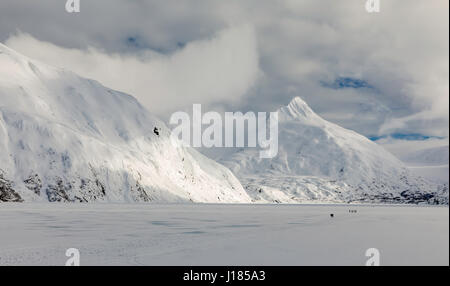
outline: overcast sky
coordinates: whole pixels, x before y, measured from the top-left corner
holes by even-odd
[[[110,87],[133,95],[152,112],[166,120],[173,111],[190,109],[193,103],[202,103],[206,109],[233,111],[272,111],[287,103],[295,96],[300,96],[317,112],[327,119],[368,136],[380,136],[392,134],[414,134],[449,137],[449,0],[381,0],[381,13],[366,13],[364,0],[297,0],[285,1],[253,0],[221,1],[81,0],[81,12],[69,14],[65,10],[65,0],[1,0],[0,5],[0,41],[23,54],[50,64],[67,68]]]

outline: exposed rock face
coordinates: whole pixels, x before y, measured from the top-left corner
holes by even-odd
[[[40,196],[41,192],[42,184],[42,182],[38,174],[33,174],[35,175],[32,175],[24,181],[25,185],[29,190],[33,191],[36,195]]]
[[[19,194],[12,188],[12,182],[7,180],[4,176],[2,171],[0,169],[0,202],[22,202],[23,200]]]
[[[63,179],[58,179],[55,185],[49,185],[46,190],[46,194],[49,202],[68,202],[73,201],[67,194],[72,188],[71,184],[70,183],[66,184],[61,180]]]

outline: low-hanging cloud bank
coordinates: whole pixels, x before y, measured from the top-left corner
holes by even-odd
[[[42,61],[49,64],[69,69],[85,77],[96,79],[106,86],[132,94],[145,106],[151,111],[164,117],[169,113],[186,107],[194,103],[201,103],[206,104],[224,100],[237,102],[256,81],[260,73],[258,62],[258,53],[255,34],[251,26],[244,25],[219,31],[215,36],[208,39],[193,41],[171,54],[167,55],[148,50],[132,55],[110,53],[91,47],[87,49],[73,49],[61,47],[51,43],[39,40],[28,34],[18,32],[7,39],[6,45],[28,56]]]
[[[367,13],[364,0],[335,1],[331,0],[239,0],[217,1],[204,0],[176,1],[143,0],[139,1],[109,0],[83,1],[82,12],[77,15],[65,13],[64,3],[53,0],[2,0],[0,4],[0,42],[9,38],[8,44],[27,55],[58,65],[63,65],[82,74],[98,80],[107,85],[134,95],[151,110],[167,118],[171,107],[175,109],[190,109],[193,103],[214,104],[215,109],[230,110],[272,111],[287,103],[295,96],[300,96],[324,118],[368,136],[398,133],[416,133],[448,137],[449,91],[449,2],[422,0],[381,0],[381,13]],[[351,84],[341,88],[335,84],[337,79],[347,79],[354,83],[362,83],[367,87],[355,88]],[[18,29],[28,33],[41,41],[18,41],[25,35],[15,34]]]

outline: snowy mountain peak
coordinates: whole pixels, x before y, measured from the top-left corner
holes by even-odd
[[[255,201],[286,202],[291,203],[317,201],[348,202],[409,202],[448,203],[448,186],[438,186],[415,176],[408,171],[401,161],[378,145],[367,138],[351,130],[346,129],[323,119],[318,115],[299,97],[295,97],[288,105],[279,109],[278,155],[270,159],[257,159],[256,151],[249,148],[240,150],[223,158],[221,162],[227,166],[239,176],[248,193]]]
[[[174,146],[170,139],[170,131],[163,122],[154,117],[132,96],[106,88],[96,81],[80,77],[72,72],[44,64],[19,54],[4,45],[0,45],[0,201],[36,201],[81,202],[104,201],[147,202],[151,201],[176,202],[250,202],[249,198],[239,182],[227,168],[205,157],[193,149]]]
[[[279,115],[279,119],[282,121],[289,120],[306,120],[321,119],[307,104],[307,103],[297,96],[297,97],[293,98],[290,103],[286,106],[281,107],[278,111]]]
[[[19,54],[5,45],[1,43],[0,44],[0,53],[4,53],[10,55],[14,55],[14,53],[17,57]]]

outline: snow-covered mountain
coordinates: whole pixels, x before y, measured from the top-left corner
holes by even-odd
[[[254,202],[409,202],[448,203],[448,186],[439,186],[414,175],[394,156],[363,136],[324,120],[316,114],[298,96],[287,106],[279,110],[279,153],[274,159],[259,159],[259,150],[248,148],[223,157],[221,161],[237,175],[241,182],[225,167],[192,149],[176,145],[170,138],[170,131],[163,122],[152,116],[133,97],[107,88],[95,81],[80,77],[73,73],[32,60],[0,44],[0,201],[35,201],[90,202],[94,201],[137,202]]]
[[[234,153],[221,158],[220,162],[229,167],[238,177],[254,201],[271,202],[355,202],[409,202],[448,203],[448,186],[441,186],[427,181],[410,173],[403,163],[380,146],[354,131],[348,130],[325,120],[312,111],[310,107],[300,98],[296,97],[286,106],[278,109],[279,121],[279,148],[278,155],[272,159],[259,159],[258,150],[252,149],[241,149]]]
[[[27,58],[0,44],[0,201],[131,201],[142,202],[153,201],[176,202],[190,201],[197,202],[250,202],[250,198],[232,173],[226,168],[190,148],[179,147],[170,141],[169,130],[164,123],[149,114],[133,97],[107,88],[95,81],[80,77],[69,71],[52,67]]]

